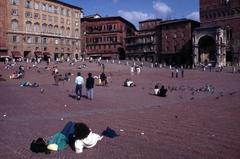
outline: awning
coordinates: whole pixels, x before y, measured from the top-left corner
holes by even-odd
[[[43,55],[41,51],[36,51],[34,52],[35,56],[39,57],[43,57]]]
[[[15,58],[19,58],[23,57],[20,52],[21,51],[13,51],[11,52],[13,57]]]
[[[10,57],[9,56],[7,50],[3,51],[5,50],[0,50],[0,58]]]
[[[43,52],[43,55],[49,57],[51,57],[51,54],[48,52]]]

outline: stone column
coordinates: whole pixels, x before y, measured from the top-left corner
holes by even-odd
[[[197,38],[197,36],[195,32],[194,31],[192,39],[193,45],[193,63],[195,66],[198,62],[199,53],[198,46],[198,40],[196,40]]]
[[[221,46],[217,44],[216,46],[217,48],[216,56],[217,60],[216,66],[221,66],[222,64],[222,60],[221,56],[222,58],[221,50]]]
[[[193,59],[194,64],[196,65],[198,63],[199,55],[198,45],[194,45]]]
[[[216,44],[215,42],[216,48],[216,55],[217,61],[216,66],[222,66],[222,58],[221,43],[221,30],[219,29],[217,29],[216,36],[215,41],[216,39]]]

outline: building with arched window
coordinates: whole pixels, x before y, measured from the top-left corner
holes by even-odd
[[[58,58],[63,60],[69,57],[71,58],[80,57],[81,54],[80,49],[81,47],[80,36],[81,25],[75,25],[81,23],[82,8],[68,4],[63,2],[52,0],[5,0],[1,2],[1,6],[0,10],[1,14],[1,22],[5,17],[5,28],[1,26],[0,22],[1,31],[4,30],[2,37],[6,37],[6,40],[0,39],[1,44],[0,46],[0,50],[5,49],[5,54],[15,57],[36,58],[40,57],[45,59],[49,58],[54,59]],[[3,40],[6,45],[3,45]],[[69,41],[67,46],[66,41]],[[69,45],[69,43],[73,44],[75,45]]]
[[[212,0],[211,3],[207,0],[200,0],[200,16],[201,26],[194,31],[193,37],[192,42],[193,40],[194,53],[193,58],[196,65],[200,63],[206,64],[208,63],[212,63],[215,65],[220,66],[239,65],[240,63],[240,4],[240,0]]]
[[[81,48],[84,56],[87,57],[97,58],[100,57],[110,59],[119,59],[124,59],[125,57],[125,49],[126,44],[125,39],[127,36],[134,35],[136,29],[134,25],[128,21],[121,17],[101,17],[101,16],[97,14],[95,15],[87,16],[83,18],[82,19],[82,28],[81,32],[82,36],[82,46]],[[80,32],[80,31],[76,29],[75,32],[76,36],[79,36]],[[75,25],[79,25],[76,22]]]
[[[6,14],[7,12],[6,7],[7,9],[7,2],[5,1],[0,1],[0,20],[1,18],[0,25],[0,58],[4,58],[8,56],[7,49],[7,39],[5,35],[6,35],[7,27],[7,18]]]

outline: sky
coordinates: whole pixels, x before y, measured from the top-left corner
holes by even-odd
[[[114,16],[120,16],[132,23],[137,27],[139,22],[144,20],[157,18],[162,19],[171,19],[186,18],[195,20],[199,21],[199,0],[60,0],[62,1],[82,8],[85,16],[92,15],[97,13],[104,17],[109,16],[107,17]]]

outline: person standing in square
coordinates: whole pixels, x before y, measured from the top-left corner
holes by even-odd
[[[79,73],[78,71],[77,76],[75,80],[76,88],[75,87],[75,92],[77,96],[77,99],[80,100],[82,95],[82,89],[84,82],[83,76],[82,78],[80,71]]]
[[[88,99],[92,100],[93,98],[93,94],[94,82],[94,78],[92,77],[92,73],[88,73],[88,78],[86,79],[86,83],[87,95]]]

